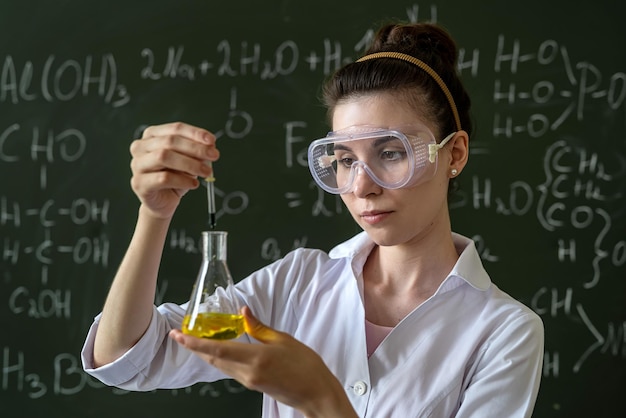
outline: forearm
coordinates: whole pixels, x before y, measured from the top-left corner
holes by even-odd
[[[335,404],[335,407],[331,407],[327,405],[321,407],[314,412],[306,414],[304,415],[308,418],[358,418],[358,416],[348,401],[346,404]]]
[[[155,218],[140,208],[136,227],[127,251],[120,265],[108,294],[103,310],[97,333],[95,338],[93,359],[94,363],[98,367],[116,360],[135,344],[142,336],[150,323],[153,309],[159,267],[170,220]]]
[[[310,396],[301,409],[304,415],[308,418],[359,418],[348,398],[342,386],[335,376],[328,372],[331,375],[322,391],[317,395]]]

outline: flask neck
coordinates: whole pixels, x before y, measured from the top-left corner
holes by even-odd
[[[217,261],[226,261],[227,257],[227,231],[202,231],[202,254],[204,259],[210,261],[216,260]]]

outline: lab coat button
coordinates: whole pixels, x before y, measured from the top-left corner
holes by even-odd
[[[366,383],[362,381],[358,381],[354,384],[353,389],[354,393],[359,396],[363,396],[367,391],[368,387]]]

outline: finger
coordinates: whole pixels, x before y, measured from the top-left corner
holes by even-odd
[[[265,325],[256,318],[252,313],[248,306],[244,306],[241,311],[244,317],[244,327],[246,332],[255,339],[263,343],[269,343],[278,341],[281,337],[281,333]]]
[[[184,334],[177,329],[170,331],[169,336],[183,347],[193,352],[198,356],[209,364],[215,367],[234,379],[249,389],[262,391],[262,389],[256,387],[255,381],[258,382],[258,378],[250,378],[255,374],[254,370],[253,360],[258,353],[258,345],[226,341],[221,340],[217,341],[199,338]],[[267,375],[267,369],[261,365],[262,370],[257,369],[257,373]]]
[[[211,364],[225,371],[231,371],[238,370],[241,365],[247,363],[255,350],[254,345],[240,342],[208,339],[185,334],[176,328],[170,331],[169,336],[182,346],[189,350],[193,351]]]
[[[179,197],[183,195],[189,190],[198,188],[200,183],[196,177],[188,175],[184,173],[179,173],[166,170],[149,173],[145,173],[140,176],[135,176],[131,177],[131,188],[140,196],[146,196],[151,193],[169,189],[174,190]]]
[[[169,337],[175,340],[179,344],[187,349],[204,354],[209,354],[213,351],[209,345],[213,342],[212,341],[203,339],[182,333],[182,331],[177,329],[172,329],[169,333]]]
[[[133,150],[135,154],[131,162],[131,169],[134,174],[156,172],[154,171],[170,170],[185,173],[189,175],[196,176],[206,177],[212,174],[212,168],[206,164],[206,159],[195,156],[190,156],[181,151],[180,147],[171,146],[166,148],[158,148],[150,152]]]
[[[180,122],[175,122],[166,124],[150,126],[144,130],[142,138],[147,138],[168,135],[175,135],[185,137],[204,144],[213,145],[215,144],[216,138],[211,132],[205,129],[184,123]]]
[[[133,141],[130,146],[130,152],[133,158],[138,158],[144,155],[154,153],[158,158],[163,153],[171,152],[183,155],[204,162],[217,160],[220,154],[218,149],[213,145],[202,144],[185,137],[174,135],[166,135],[164,136],[152,137]]]

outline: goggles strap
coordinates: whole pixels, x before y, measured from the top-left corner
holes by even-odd
[[[429,158],[428,158],[430,163],[434,163],[439,149],[441,149],[456,133],[457,132],[453,132],[446,137],[438,144],[429,144],[428,148],[429,152]]]
[[[461,131],[461,126],[460,119],[457,108],[452,95],[446,85],[439,75],[428,65],[419,59],[407,54],[395,52],[379,52],[377,53],[373,53],[360,58],[355,62],[361,62],[372,59],[381,58],[388,58],[399,59],[413,64],[424,71],[432,77],[442,90],[448,101],[451,108],[458,131]]]

